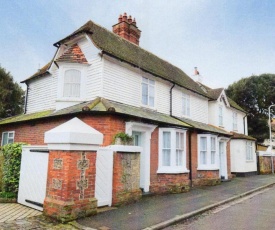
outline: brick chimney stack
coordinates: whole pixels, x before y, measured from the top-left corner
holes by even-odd
[[[119,16],[117,24],[113,25],[113,32],[123,38],[137,45],[139,45],[139,40],[141,33],[141,32],[136,25],[136,22],[135,17],[133,20],[130,14],[128,17],[126,13],[124,13],[122,17],[122,15]]]

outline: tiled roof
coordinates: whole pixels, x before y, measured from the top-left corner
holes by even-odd
[[[166,124],[177,126],[185,127],[187,128],[191,126],[179,120],[168,115],[156,112],[148,109],[135,107],[101,98],[94,99],[95,100],[78,104],[73,106],[56,111],[52,110],[44,111],[36,113],[28,114],[24,114],[0,120],[0,125],[20,122],[30,120],[34,120],[39,119],[59,116],[72,114],[87,113],[98,113],[96,112],[105,113],[112,113],[124,115],[145,119],[156,122]]]
[[[215,126],[199,122],[195,121],[185,118],[179,118],[178,116],[178,120],[179,119],[193,127],[193,128],[214,133],[226,135],[230,136],[233,135],[223,129],[220,128]]]
[[[28,78],[23,81],[20,82],[23,83],[27,81],[36,77],[43,76],[45,74],[47,74],[50,67],[52,63],[52,61],[48,63],[40,69],[34,74]]]
[[[201,88],[202,87],[207,91],[208,97],[212,99],[213,100],[217,100],[221,94],[224,89],[222,88],[213,89],[203,84],[199,83],[200,86],[201,84]],[[247,112],[237,104],[237,103],[227,96],[226,96],[229,103],[231,107],[232,107],[245,113]]]
[[[96,46],[100,49],[106,54],[131,64],[141,69],[154,75],[175,83],[178,85],[188,89],[206,97],[209,96],[199,87],[200,86],[182,71],[182,70],[175,66],[164,60],[136,45],[100,26],[91,21],[89,21],[73,33],[57,43],[56,44],[63,43],[72,38],[77,36],[82,33],[87,33],[90,38]]]
[[[234,132],[231,132],[232,135],[233,133],[232,139],[244,139],[249,140],[256,141],[257,139],[250,136],[249,136],[242,134]]]
[[[165,125],[182,127],[189,128],[194,128],[196,129],[214,133],[230,136],[231,134],[222,129],[213,126],[183,118],[172,117],[168,115],[154,111],[149,109],[136,107],[101,98],[94,99],[96,100],[81,103],[67,108],[62,109],[57,111],[53,110],[44,111],[30,114],[24,114],[0,120],[0,126],[2,125],[21,122],[46,118],[55,117],[66,115],[75,114],[81,114],[108,113],[119,114],[138,118],[148,120],[148,121],[160,123]]]
[[[78,63],[88,64],[87,60],[84,55],[80,48],[77,44],[74,44],[62,55],[57,59],[56,60],[57,62],[61,62]]]

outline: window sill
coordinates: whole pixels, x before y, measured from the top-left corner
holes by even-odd
[[[221,170],[219,168],[215,166],[216,167],[206,166],[204,167],[198,167],[197,170],[200,171],[206,170],[210,171],[213,170],[211,171]]]
[[[180,174],[187,173],[191,172],[187,169],[181,169],[183,168],[179,169],[174,169],[176,168],[170,169],[165,169],[161,168],[157,170],[157,174]]]

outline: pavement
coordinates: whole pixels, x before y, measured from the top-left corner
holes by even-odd
[[[138,202],[117,208],[105,208],[99,209],[100,213],[94,216],[83,218],[76,221],[65,224],[61,224],[54,220],[41,215],[13,220],[8,220],[0,221],[0,229],[79,229],[118,230],[146,230],[161,229],[170,225],[199,214],[223,204],[271,186],[275,185],[275,175],[257,175],[248,177],[236,178],[229,182],[222,182],[221,185],[204,187],[191,189],[189,193],[173,194],[157,196],[144,197]]]

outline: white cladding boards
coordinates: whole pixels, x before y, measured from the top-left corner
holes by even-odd
[[[103,70],[103,96],[104,98],[112,100],[131,105],[136,106],[141,106],[141,75],[136,72],[132,71],[124,66],[119,65],[116,60],[116,63],[104,59]]]
[[[205,98],[200,97],[189,91],[178,87],[173,88],[173,114],[174,116],[183,117],[183,93],[190,96],[190,117],[186,117],[193,120],[196,121],[204,123],[208,123],[208,100]]]
[[[56,72],[58,71],[54,71],[53,75],[48,75],[40,77],[31,81],[30,80],[29,86],[27,102],[27,114],[45,110],[54,109],[55,109],[55,102],[57,95],[57,79]]]
[[[172,86],[172,84],[168,82],[157,81],[156,84],[156,102],[157,108],[156,108],[158,112],[164,113],[166,114],[170,114],[170,90]],[[158,80],[157,78],[156,80]]]
[[[243,116],[244,118],[245,114],[231,107],[227,107],[223,102],[212,101],[210,102],[209,103],[209,124],[216,125],[214,126],[219,126],[219,106],[222,106],[223,112],[223,128],[228,131],[232,131],[240,133],[243,133],[244,131]],[[237,114],[237,130],[233,130],[233,112],[236,112]]]
[[[95,59],[91,61],[91,65],[89,65],[87,71],[86,90],[86,100],[92,100],[96,98],[97,97],[102,96],[102,86],[103,88],[102,81],[103,67],[103,63],[102,59],[98,57],[98,58]]]
[[[232,139],[230,142],[231,165],[231,171],[234,172],[248,172],[257,171],[256,157],[255,150],[255,142],[253,142],[252,146],[252,150],[253,160],[251,161],[247,161],[246,158],[246,144],[247,140],[240,140]]]
[[[88,62],[91,63],[92,61],[93,60],[98,58],[100,50],[95,47],[92,43],[92,41],[87,39],[88,38],[83,38],[77,42],[78,45],[85,56]]]

